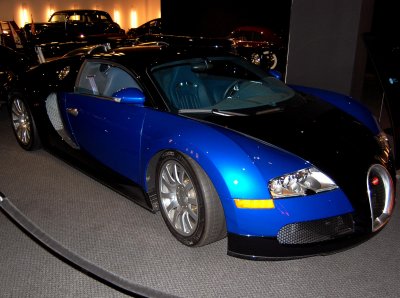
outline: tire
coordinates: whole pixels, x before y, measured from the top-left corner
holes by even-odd
[[[35,123],[28,105],[24,99],[19,95],[13,95],[10,102],[10,111],[11,125],[15,136],[20,146],[24,149],[28,151],[39,149],[41,146]]]
[[[206,174],[194,160],[177,152],[167,151],[161,158],[158,164],[156,185],[159,204],[162,216],[168,228],[177,240],[188,246],[202,246],[220,240],[226,236],[226,224],[223,209],[217,193],[212,183]]]

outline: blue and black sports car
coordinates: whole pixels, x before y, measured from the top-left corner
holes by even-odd
[[[350,247],[373,236],[389,222],[395,202],[395,169],[388,140],[369,111],[355,100],[335,93],[298,86],[287,86],[280,80],[244,59],[215,46],[153,45],[123,47],[108,51],[106,47],[93,48],[40,64],[21,75],[9,95],[10,116],[17,141],[26,150],[45,148],[153,212],[159,211],[173,236],[187,246],[202,246],[228,237],[228,255],[250,259],[269,259],[292,258],[329,253]]]

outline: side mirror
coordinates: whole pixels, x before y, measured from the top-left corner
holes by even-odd
[[[114,93],[112,96],[116,102],[125,103],[129,103],[143,105],[145,101],[145,96],[143,92],[140,89],[136,88],[124,88]]]

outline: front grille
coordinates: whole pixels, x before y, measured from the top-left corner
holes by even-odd
[[[385,187],[384,183],[381,182],[381,178],[379,174],[374,172],[377,172],[375,171],[371,171],[370,177],[368,180],[369,193],[371,204],[373,218],[380,216],[383,212],[385,205]]]
[[[391,177],[386,168],[378,164],[374,164],[369,170],[367,176],[367,184],[370,207],[371,213],[372,227],[372,231],[376,231],[385,225],[389,218],[392,212],[394,203],[394,197],[393,182]]]
[[[278,234],[277,239],[280,244],[293,245],[309,244],[331,240],[354,232],[354,224],[352,214],[344,214],[346,215],[337,216],[319,220],[304,222],[289,224],[283,227]]]

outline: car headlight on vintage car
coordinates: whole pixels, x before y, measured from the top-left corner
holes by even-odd
[[[333,180],[316,168],[314,167],[310,167],[291,173],[286,174],[275,178],[270,180],[268,184],[268,187],[271,194],[272,198],[281,198],[299,196],[304,196],[326,191],[334,189],[338,187]]]

